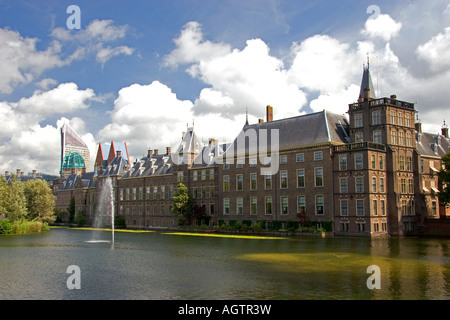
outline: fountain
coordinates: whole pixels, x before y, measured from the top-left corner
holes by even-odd
[[[100,194],[98,200],[98,206],[96,210],[95,215],[93,226],[96,229],[100,229],[106,225],[108,225],[108,219],[110,219],[112,234],[111,238],[111,242],[113,245],[115,241],[114,236],[114,203],[112,179],[111,176],[107,178],[103,179],[103,184],[100,190]],[[89,243],[110,242],[103,240],[93,240]]]

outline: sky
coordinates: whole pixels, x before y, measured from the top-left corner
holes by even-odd
[[[57,175],[59,171],[61,147],[60,128],[66,121],[89,145],[92,164],[99,144],[108,145],[111,141],[126,142],[132,161],[146,155],[148,150],[177,146],[186,127],[192,127],[205,144],[211,137],[223,142],[231,142],[243,127],[247,110],[250,124],[265,116],[266,104],[274,107],[274,120],[325,110],[344,115],[349,104],[357,101],[364,64],[370,59],[370,69],[377,97],[388,97],[394,93],[399,100],[415,103],[424,132],[439,133],[444,121],[450,122],[450,4],[446,1],[387,1],[209,0],[82,1],[46,0],[40,1],[0,0],[0,174],[19,169],[27,173],[35,169],[39,172]]]

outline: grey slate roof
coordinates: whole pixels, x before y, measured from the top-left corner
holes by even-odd
[[[150,158],[144,156],[141,160],[137,161],[123,174],[122,179],[136,177],[157,176],[155,175],[173,174],[173,167],[172,158],[170,154],[168,155],[154,155]]]
[[[106,176],[123,175],[125,172],[125,167],[129,166],[127,161],[124,157],[120,156],[119,157],[115,157],[107,167],[103,173],[102,176]]]
[[[262,152],[270,151],[272,145],[271,140],[272,134],[272,130],[278,130],[279,138],[279,150],[285,149],[331,142],[340,143],[347,143],[348,131],[347,133],[348,121],[345,115],[337,115],[325,110],[320,112],[289,118],[245,126],[225,153],[227,156],[231,153],[238,154],[257,151]],[[267,149],[261,148],[260,139],[262,144],[267,141]],[[247,136],[244,151],[242,145],[243,138]]]
[[[369,89],[370,91],[370,93],[369,98],[374,99],[376,99],[375,91],[373,85],[370,74],[369,67],[369,66],[365,67],[364,68],[363,75],[361,83],[360,90],[359,98],[363,98],[365,89]]]
[[[97,176],[96,172],[87,172],[89,173],[85,173],[80,176],[76,174],[73,174],[67,177],[64,181],[62,185],[59,190],[62,191],[67,190],[71,190],[81,188],[92,188],[96,186],[95,177]]]
[[[194,160],[191,168],[199,168],[204,167],[215,166],[217,163],[216,158],[222,156],[229,144],[221,144],[214,142],[203,147],[200,153],[196,156]]]
[[[446,153],[450,151],[450,139],[446,138],[442,135],[438,134],[426,133],[416,133],[416,143],[417,141],[416,147],[417,151],[420,155],[434,157],[443,157]]]

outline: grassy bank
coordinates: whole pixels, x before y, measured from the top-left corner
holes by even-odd
[[[0,234],[26,234],[47,231],[51,230],[50,229],[47,223],[36,221],[19,220],[15,221],[11,221],[8,219],[4,219],[0,221]]]

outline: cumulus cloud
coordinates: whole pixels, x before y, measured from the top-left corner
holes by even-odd
[[[105,126],[98,134],[99,141],[108,142],[112,140],[126,142],[129,148],[129,152],[138,156],[145,152],[145,148],[149,147],[154,148],[161,148],[173,145],[180,140],[182,131],[185,131],[186,123],[192,121],[192,115],[191,110],[193,103],[188,100],[179,100],[176,95],[170,88],[158,81],[155,81],[148,85],[133,84],[120,90],[117,98],[114,102],[114,108],[111,113],[111,123]],[[154,147],[155,143],[158,147]]]
[[[366,21],[364,29],[362,29],[361,33],[366,36],[370,38],[379,38],[385,41],[389,41],[397,35],[402,27],[401,23],[396,21],[386,14],[379,14],[374,18],[370,18]]]
[[[64,83],[49,91],[37,90],[31,97],[23,98],[16,102],[0,102],[0,138],[2,142],[0,146],[0,169],[7,170],[21,169],[25,172],[29,172],[34,169],[47,173],[58,174],[60,151],[61,146],[59,129],[64,121],[68,122],[73,121],[74,126],[90,147],[94,149],[94,136],[85,130],[84,120],[76,117],[71,120],[63,118],[54,125],[48,124],[44,125],[40,124],[49,117],[61,114],[69,114],[79,110],[86,110],[89,106],[91,101],[97,99],[92,89],[80,90],[75,83]],[[95,150],[90,149],[92,154]]]
[[[59,55],[61,49],[60,45],[57,41],[53,41],[47,49],[42,51],[37,49],[36,46],[38,39],[34,38],[25,38],[21,36],[19,32],[10,30],[6,28],[0,28],[0,72],[2,75],[0,78],[0,93],[11,93],[16,85],[22,84],[26,84],[30,82],[47,70],[55,67],[59,67],[65,64],[61,59]]]
[[[450,69],[450,27],[446,27],[444,32],[440,33],[432,38],[427,42],[417,47],[416,52],[419,58],[427,62],[431,70],[436,71],[446,71]]]

